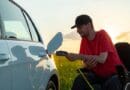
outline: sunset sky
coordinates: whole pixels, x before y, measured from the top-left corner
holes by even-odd
[[[49,43],[47,42],[58,32],[62,32],[63,34],[67,34],[73,31],[69,28],[74,24],[75,17],[81,14],[87,14],[91,16],[93,20],[96,31],[102,28],[106,30],[112,38],[114,42],[116,36],[120,34],[122,32],[130,32],[130,0],[14,0],[16,1],[22,6],[26,9],[35,22],[38,28],[41,33],[45,43]]]

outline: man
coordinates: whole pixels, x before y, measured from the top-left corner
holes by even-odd
[[[115,48],[112,42],[112,41],[107,33],[103,30],[95,31],[91,17],[87,15],[80,15],[79,17],[78,15],[75,21],[75,25],[71,27],[71,29],[76,28],[77,28],[77,32],[82,38],[80,48],[80,54],[76,54],[72,53],[67,54],[66,57],[71,61],[73,61],[79,59],[83,60],[84,64],[85,70],[87,73],[86,78],[87,76],[87,79],[94,89],[95,90],[120,90],[121,88],[121,84],[119,80],[117,75],[116,74],[116,65],[122,65],[122,63],[119,58]],[[72,90],[88,90],[88,88],[85,83],[85,79],[84,81],[81,75],[79,75],[75,80],[73,85]]]

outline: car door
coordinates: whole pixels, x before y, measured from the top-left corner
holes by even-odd
[[[31,42],[25,41],[10,41],[9,39],[8,43],[10,50],[12,54],[11,55],[13,60],[11,60],[13,61],[9,63],[12,64],[12,80],[13,78],[12,85],[12,89],[15,90],[38,90],[43,82],[46,83],[44,82],[48,83],[47,82],[48,77],[47,79],[48,74],[47,74],[49,70],[49,66],[47,66],[47,60],[48,60],[46,56],[43,56],[45,57],[41,59],[40,54],[40,52],[42,56],[43,54],[41,53],[45,53],[43,51],[43,46],[38,43],[33,44],[35,43]],[[42,76],[47,76],[45,77]],[[44,81],[43,79],[44,77]]]
[[[42,43],[39,38],[40,38],[36,32],[31,29],[29,32],[29,28],[24,29],[20,28],[17,28],[17,31],[13,32],[11,31],[9,32],[14,33],[16,34],[15,39],[11,39],[7,41],[8,43],[9,48],[11,52],[11,55],[13,59],[12,63],[13,65],[13,90],[38,90],[41,86],[41,84],[47,84],[48,79],[49,79],[48,75],[49,73],[49,69],[48,58],[46,52]],[[18,27],[25,27],[23,23],[24,22],[18,21],[18,23],[21,23],[20,26],[17,24]],[[31,35],[34,35],[32,38],[31,39]],[[10,23],[10,25],[15,25],[11,23]],[[19,33],[23,33],[24,34],[19,34]],[[10,37],[13,37],[11,36],[7,35]],[[25,25],[27,25],[26,23]],[[7,31],[9,31],[8,29]],[[46,77],[44,77],[45,75]],[[35,35],[34,34],[35,32]]]
[[[4,35],[5,34],[4,38],[6,41],[10,52],[11,58],[11,62],[8,63],[13,67],[11,68],[12,72],[11,85],[12,90],[36,90],[40,88],[41,86],[41,84],[43,84],[43,88],[45,83],[46,85],[49,78],[49,69],[48,58],[41,39],[38,33],[39,32],[36,32],[35,28],[29,27],[29,22],[27,22],[27,16],[25,16],[24,12],[26,12],[21,8],[19,8],[12,4],[8,2],[7,1],[8,5],[6,7],[7,11],[2,13],[2,19],[5,33],[4,31]],[[43,78],[43,76],[47,76]],[[34,26],[33,23],[32,26]],[[26,19],[24,18],[26,17]]]
[[[6,78],[5,80],[3,79],[2,78],[2,72],[1,72],[0,76],[0,82],[7,82],[3,84],[0,85],[4,85],[1,87],[7,88],[7,87],[9,88],[4,90],[32,90],[31,84],[29,76],[29,59],[27,53],[28,43],[32,40],[26,24],[26,22],[22,13],[20,9],[11,3],[7,0],[2,0],[1,11],[1,17],[3,29],[4,30],[3,34],[3,39],[5,40],[7,45],[0,46],[4,48],[1,49],[4,51],[8,49],[10,54],[11,58],[11,61],[7,63],[11,66],[10,68],[8,67],[10,69],[11,75],[5,69],[3,72],[7,74],[5,75],[3,75],[7,77],[3,77],[4,78]],[[11,87],[7,86],[9,82],[7,81],[10,80],[12,82],[9,84],[10,86]],[[7,76],[6,75],[9,75],[11,79],[8,79]],[[2,49],[6,48],[5,50]],[[8,46],[8,48],[7,47],[4,46]],[[0,89],[1,90],[3,90],[4,89]]]
[[[11,89],[12,79],[12,65],[10,63],[12,59],[11,58],[10,52],[8,48],[7,41],[3,38],[4,34],[3,36],[4,30],[4,28],[2,22],[3,24],[2,17],[3,19],[2,15],[4,11],[5,13],[5,9],[4,8],[6,7],[5,3],[6,5],[6,1],[5,0],[1,0],[0,3],[0,90],[13,90]]]
[[[12,76],[12,69],[11,71],[12,66],[8,63],[12,60],[11,59],[10,55],[7,44],[5,40],[0,39],[0,90],[11,90]]]

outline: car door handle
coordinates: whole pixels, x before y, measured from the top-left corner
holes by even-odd
[[[0,53],[0,61],[7,61],[9,59],[9,55],[8,54]]]

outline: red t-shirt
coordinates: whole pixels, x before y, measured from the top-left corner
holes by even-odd
[[[108,56],[104,64],[99,63],[95,66],[97,67],[95,67],[91,70],[94,71],[96,75],[103,77],[107,77],[112,75],[112,74],[116,73],[116,69],[115,66],[118,65],[122,65],[122,63],[118,56],[118,55],[114,46],[110,38],[107,33],[103,30],[99,30],[101,31],[96,32],[96,35],[94,39],[93,40],[89,40],[86,38],[82,38],[81,44],[80,47],[80,54],[91,55],[98,55],[102,52],[108,52]]]

